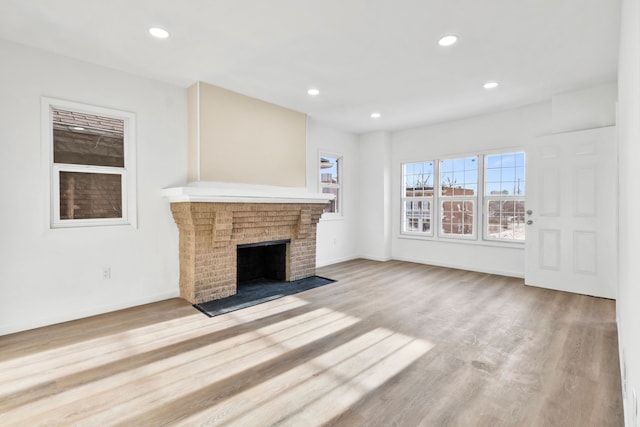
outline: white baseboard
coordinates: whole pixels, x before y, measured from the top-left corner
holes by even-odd
[[[361,258],[361,257],[357,255],[354,255],[350,256],[327,260],[317,260],[316,265],[316,267],[322,267],[352,260]]]
[[[409,257],[393,257],[394,260],[403,261],[421,264],[438,266],[443,267],[477,272],[498,275],[510,277],[520,278],[524,278],[524,273],[519,271],[499,270],[494,269],[478,268],[463,264],[445,263],[440,262],[421,259],[413,259]]]
[[[129,301],[108,305],[91,307],[63,314],[36,318],[30,314],[22,321],[7,325],[0,325],[0,336],[65,322],[107,313],[119,310],[173,298],[179,297],[179,290],[175,290]]]
[[[389,261],[393,259],[391,256],[382,257],[373,255],[361,255],[356,258],[358,258],[376,261],[383,262]]]
[[[409,262],[427,265],[431,265],[449,268],[464,270],[510,277],[524,278],[524,273],[517,271],[502,270],[470,267],[469,265],[459,264],[437,262],[421,259],[416,259],[408,257],[384,257],[361,255],[323,261],[317,263],[317,267],[321,267],[339,263],[356,259],[365,259],[382,262],[393,260]]]

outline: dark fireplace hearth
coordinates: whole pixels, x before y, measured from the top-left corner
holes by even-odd
[[[290,240],[282,240],[278,241],[266,242],[237,245],[237,285],[265,280],[282,281],[286,281],[287,261],[287,251]]]

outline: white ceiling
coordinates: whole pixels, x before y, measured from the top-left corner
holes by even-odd
[[[186,87],[200,80],[305,113],[331,126],[358,133],[376,130],[393,130],[454,119],[546,100],[558,93],[616,79],[620,0],[179,0],[0,0],[0,37],[56,53]],[[449,49],[437,46],[437,39],[448,32],[460,35],[460,42]],[[152,38],[146,30],[153,25],[164,27],[172,34],[166,41]],[[484,81],[497,80],[501,86],[489,91],[482,88]],[[316,86],[322,93],[313,99],[305,91]],[[374,110],[383,114],[379,120],[369,118]]]

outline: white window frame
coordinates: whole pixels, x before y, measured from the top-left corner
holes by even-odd
[[[95,226],[120,226],[125,225],[137,228],[136,190],[136,117],[135,113],[118,110],[47,97],[43,97],[41,101],[41,140],[43,157],[42,161],[48,197],[47,209],[48,225],[51,229]],[[53,128],[52,110],[60,109],[124,120],[124,168],[76,164],[68,164],[54,163]],[[60,220],[60,186],[59,177],[61,172],[97,173],[102,174],[117,174],[121,176],[122,194],[122,218],[71,219]]]
[[[318,180],[318,189],[321,194],[324,188],[330,188],[339,190],[336,200],[337,212],[326,212],[322,214],[322,219],[342,219],[344,215],[343,197],[344,189],[344,181],[343,168],[344,158],[342,154],[324,150],[318,150],[317,168],[318,174],[317,176]],[[337,160],[337,183],[323,183],[321,177],[322,170],[320,165],[322,156],[334,158]]]
[[[526,153],[522,147],[506,147],[501,149],[436,157],[433,159],[435,180],[434,185],[437,189],[434,193],[432,204],[431,219],[431,230],[439,230],[430,234],[404,231],[405,208],[407,199],[405,189],[405,164],[425,162],[423,161],[410,159],[400,162],[400,188],[399,237],[412,239],[457,242],[490,246],[513,247],[524,246],[525,240],[499,239],[488,237],[488,202],[496,199],[521,201],[525,200],[525,195],[513,196],[489,196],[485,195],[486,184],[485,179],[487,156],[517,153]],[[442,196],[442,186],[440,168],[440,161],[468,158],[475,157],[477,164],[477,190],[475,196]],[[442,233],[442,201],[461,201],[470,199],[474,201],[474,209],[473,234],[465,235],[446,234]],[[526,193],[526,175],[524,183]]]
[[[524,154],[525,160],[523,167],[525,170],[525,178],[526,176],[526,152],[522,149],[506,149],[501,151],[488,152],[483,155],[483,240],[492,242],[496,242],[519,245],[524,245],[526,238],[522,240],[509,239],[490,237],[488,227],[489,229],[489,215],[488,211],[490,201],[513,201],[515,202],[520,201],[525,202],[526,192],[526,178],[524,182],[525,188],[525,193],[521,195],[486,195],[486,180],[488,165],[488,157],[492,156],[510,154]],[[523,222],[527,220],[524,217]]]
[[[438,226],[438,236],[443,239],[462,240],[477,240],[478,236],[478,197],[482,190],[482,172],[480,167],[476,167],[476,188],[475,195],[471,196],[458,195],[452,196],[442,196],[443,186],[441,168],[441,163],[444,161],[471,158],[476,157],[476,165],[479,165],[482,160],[482,155],[476,154],[469,155],[464,155],[448,157],[444,157],[437,160],[438,169],[438,174],[437,178],[438,184],[437,198]],[[463,234],[445,233],[443,229],[443,202],[459,202],[464,203],[469,201],[473,202],[472,217],[472,234]]]
[[[436,224],[436,215],[434,215],[437,188],[436,184],[438,168],[437,167],[438,160],[426,160],[422,161],[413,161],[401,163],[401,177],[402,193],[401,197],[402,201],[400,223],[400,233],[407,236],[428,237],[433,237]],[[406,197],[406,165],[417,163],[433,163],[433,196],[426,196]],[[419,230],[416,231],[408,230],[406,222],[406,204],[413,201],[417,202],[428,203],[430,204],[430,228],[427,232]]]

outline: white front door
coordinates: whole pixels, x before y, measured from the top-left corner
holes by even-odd
[[[529,285],[607,298],[616,299],[617,279],[617,147],[615,126],[558,134],[538,138],[526,147],[527,164],[526,217],[526,262],[525,283]]]

